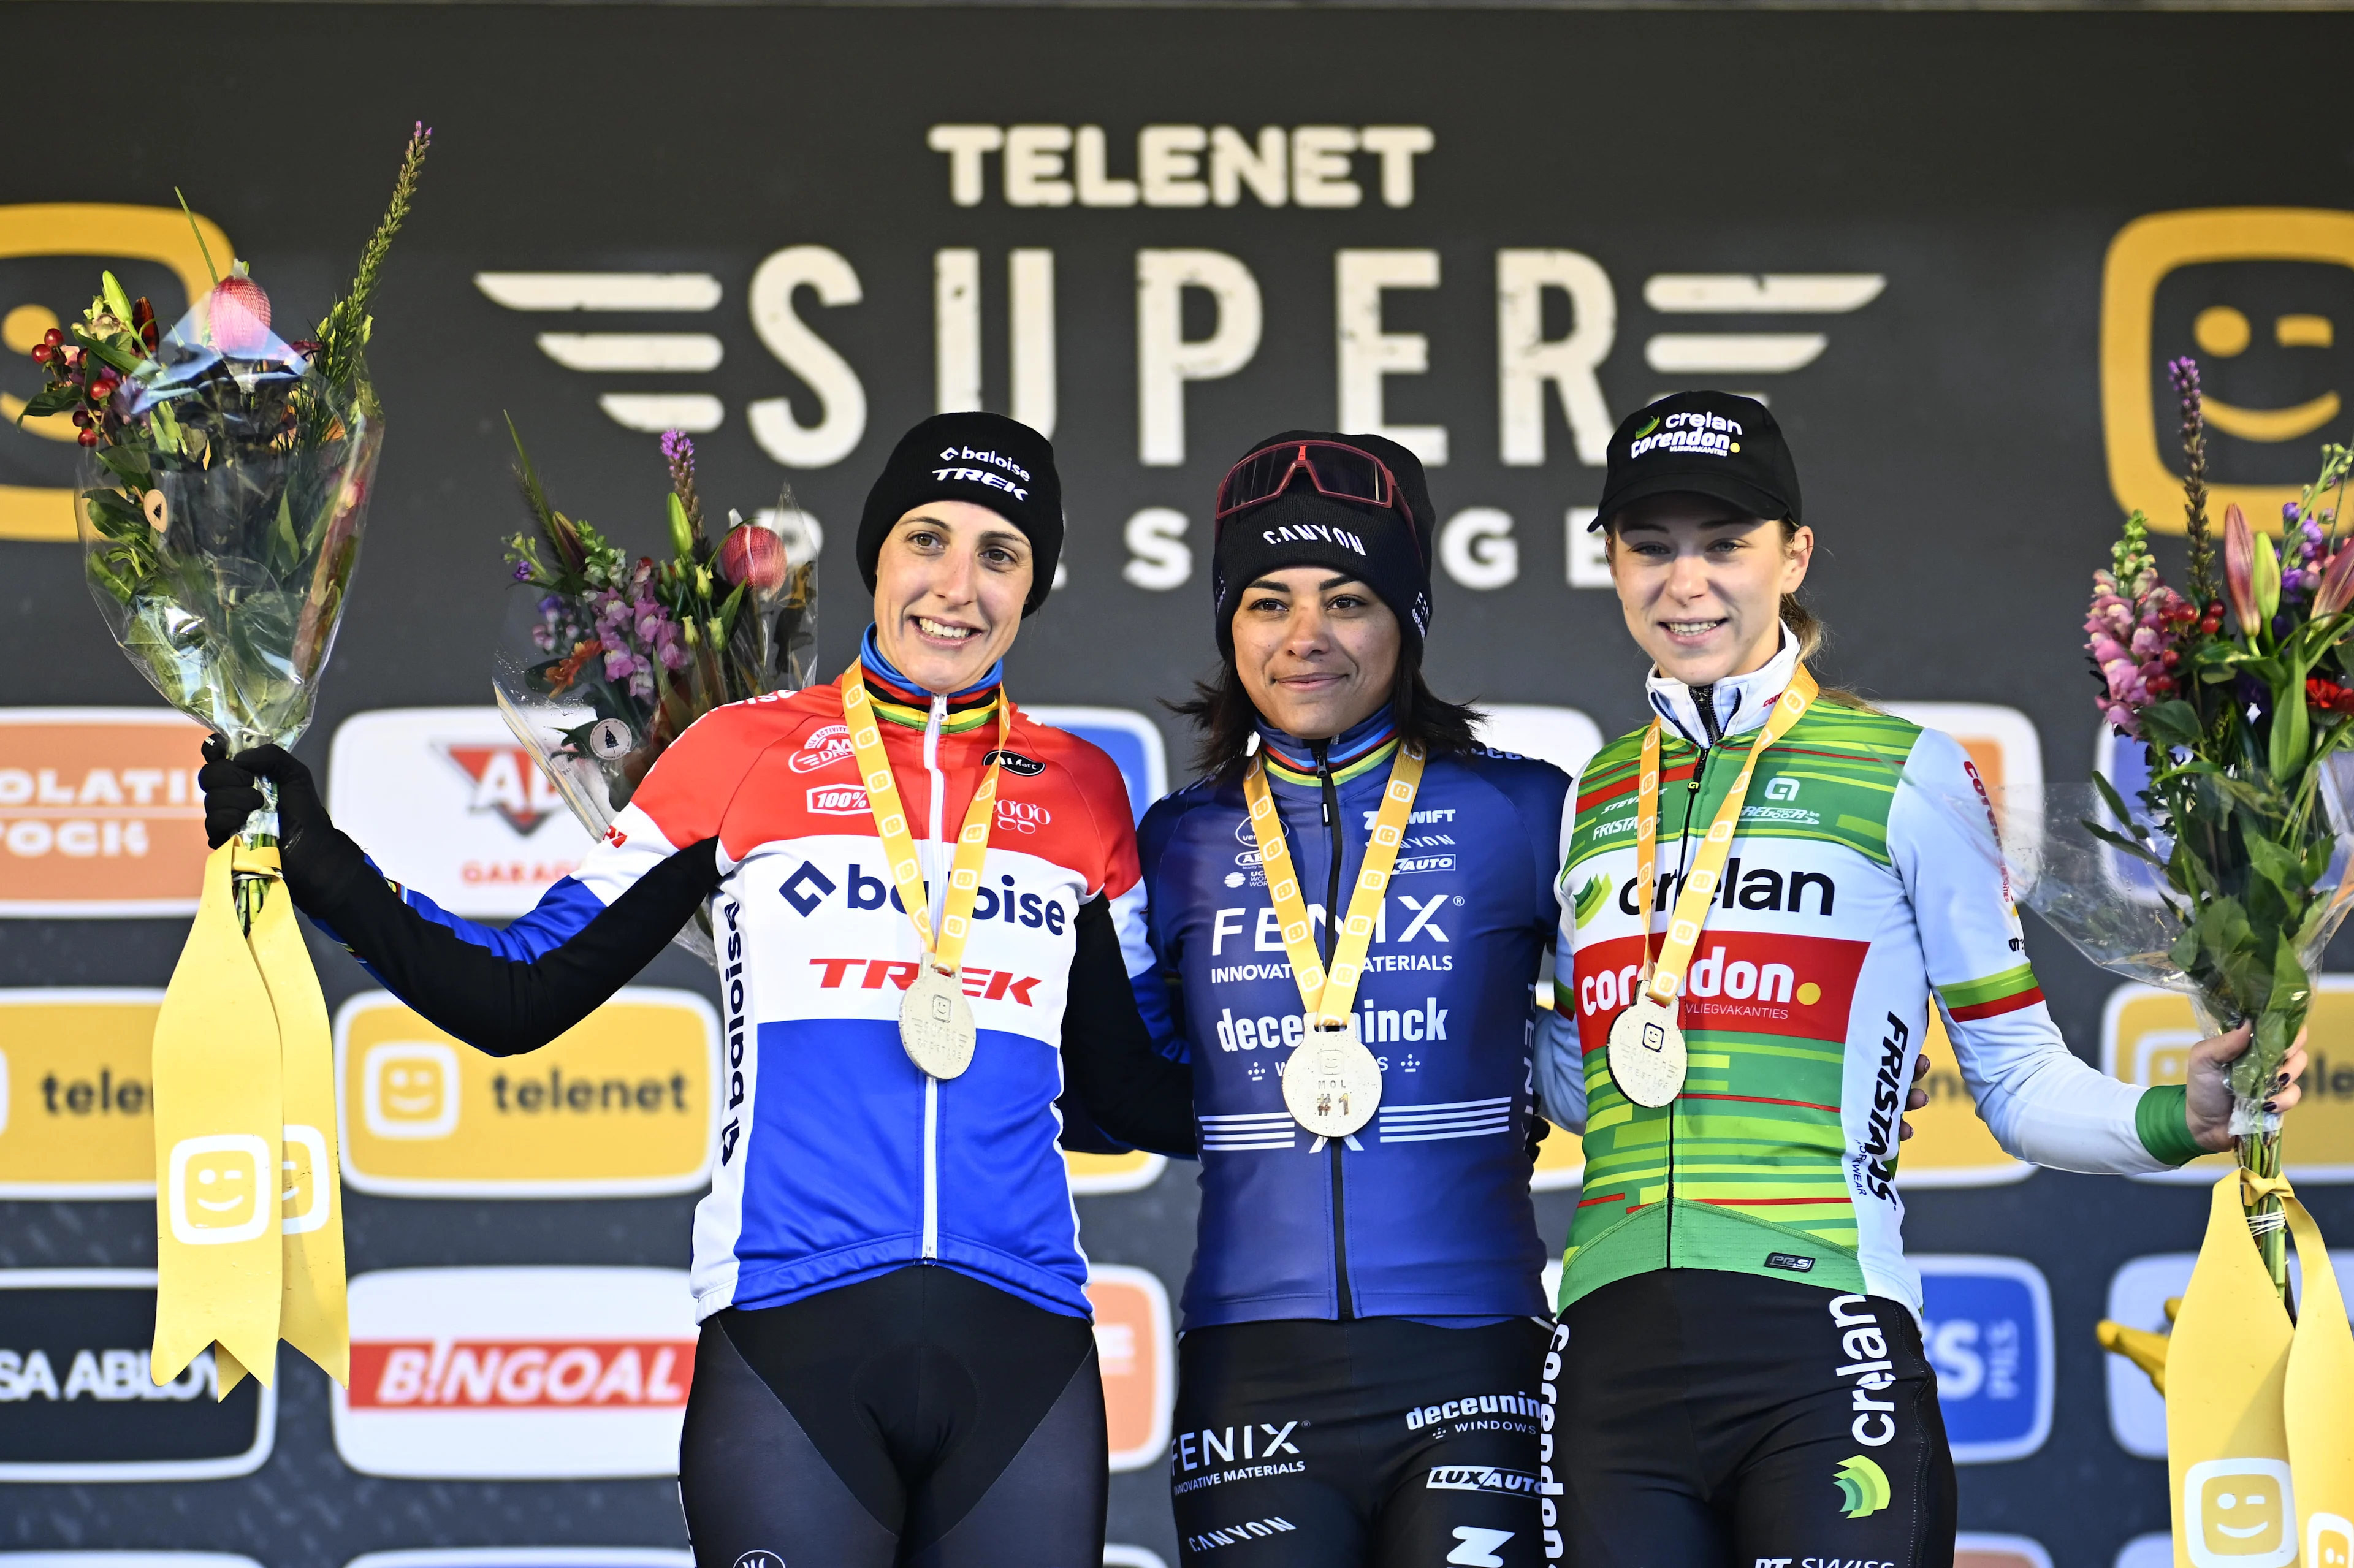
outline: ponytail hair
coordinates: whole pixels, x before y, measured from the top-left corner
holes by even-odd
[[[1798,662],[1810,667],[1829,639],[1829,628],[1792,592],[1781,596],[1778,613],[1782,623],[1798,642]],[[1862,712],[1878,711],[1857,693],[1845,687],[1821,683],[1819,698],[1837,705]],[[1786,544],[1794,539],[1798,525],[1788,518],[1781,520]]]

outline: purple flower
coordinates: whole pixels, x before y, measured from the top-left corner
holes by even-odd
[[[514,568],[513,577],[516,582],[529,582],[533,575],[530,566],[524,562],[517,562]]]
[[[684,670],[690,662],[690,657],[683,644],[674,640],[663,641],[658,651],[658,657],[663,667],[673,673]]]
[[[642,668],[642,662],[625,650],[613,649],[609,645],[604,659],[604,668],[607,678],[614,680],[624,679]]]

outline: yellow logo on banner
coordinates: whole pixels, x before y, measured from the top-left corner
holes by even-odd
[[[2101,333],[2101,376],[2108,473],[2118,507],[2145,512],[2154,531],[2185,532],[2175,400],[2163,377],[2166,361],[2188,354],[2200,361],[2210,433],[2210,516],[2220,521],[2225,505],[2237,503],[2255,527],[2278,529],[2283,503],[2299,497],[2299,473],[2311,468],[2313,446],[2340,426],[2344,400],[2354,389],[2329,385],[2343,361],[2316,354],[2336,348],[2336,319],[2353,282],[2313,269],[2354,269],[2354,212],[2289,207],[2224,207],[2151,214],[2129,222],[2112,240],[2105,266]],[[2232,461],[2243,442],[2270,445],[2295,459],[2257,484]],[[2191,268],[2215,268],[2200,287],[2163,288],[2171,275]]]
[[[335,1022],[335,1054],[345,1179],[362,1192],[414,1197],[574,1197],[663,1194],[696,1191],[708,1178],[716,1125],[714,1094],[721,1040],[710,1004],[690,991],[627,987],[586,1020],[541,1050],[519,1057],[493,1057],[456,1042],[386,992],[366,992],[344,1004]]]
[[[143,1199],[154,1193],[155,1168],[150,1063],[152,1036],[164,993],[159,990],[29,990],[0,991],[0,1200]]]
[[[2285,1173],[2292,1181],[2310,1184],[2354,1181],[2354,1051],[2341,1044],[2354,1037],[2354,975],[2321,975],[2310,1016],[2309,1068],[2302,1082],[2303,1098],[2286,1118],[2282,1144]],[[2202,1037],[2186,996],[2131,983],[2113,991],[2103,1014],[2102,1067],[2112,1075],[2127,1082],[2149,1086],[2185,1082],[2189,1049]],[[2147,1181],[2210,1186],[2233,1161],[2229,1152],[2198,1158],[2178,1171],[2142,1177]]]
[[[1164,1157],[1138,1150],[1116,1156],[1067,1150],[1063,1151],[1071,1191],[1076,1195],[1101,1195],[1143,1190],[1156,1182],[1168,1162]]]
[[[211,288],[211,277],[187,216],[175,207],[65,203],[0,206],[0,260],[42,257],[72,258],[83,276],[73,297],[38,301],[0,299],[0,349],[17,358],[28,354],[48,330],[75,323],[99,284],[99,268],[111,265],[120,271],[126,261],[159,263],[175,272],[184,295],[178,300],[157,296],[153,301],[165,329]],[[61,450],[66,473],[56,485],[0,484],[0,539],[71,542],[77,537],[70,455]],[[0,392],[0,443],[16,443],[32,462],[11,463],[10,467],[48,466],[39,447],[76,441],[77,432],[64,414],[16,424],[25,400]],[[217,268],[227,269],[235,253],[227,236],[209,219],[198,217],[195,223]]]

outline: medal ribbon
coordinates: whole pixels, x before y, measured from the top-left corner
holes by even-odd
[[[1714,899],[1755,768],[1765,752],[1792,728],[1819,694],[1819,683],[1802,664],[1775,704],[1755,740],[1747,758],[1712,821],[1679,899],[1656,962],[1650,953],[1652,914],[1655,909],[1662,723],[1655,716],[1645,735],[1639,761],[1636,881],[1641,888],[1640,928],[1645,950],[1646,977],[1642,990],[1657,1003],[1669,1006],[1680,995],[1690,961]]]
[[[198,911],[156,1022],[151,1070],[156,1118],[158,1287],[151,1374],[159,1385],[175,1379],[209,1344],[215,1349],[217,1390],[224,1396],[249,1372],[269,1383],[281,1338],[304,1352],[340,1383],[348,1376],[348,1333],[331,1031],[323,1000],[281,875],[277,848],[248,848],[233,839],[207,857]],[[261,874],[270,881],[249,932],[241,927],[232,894],[236,874]]]
[[[1382,899],[1402,844],[1425,765],[1426,753],[1410,744],[1402,744],[1393,765],[1328,975],[1311,938],[1312,927],[1265,770],[1264,756],[1255,756],[1243,782],[1246,799],[1285,947],[1310,1028],[1344,1028],[1350,1017]]]
[[[894,883],[928,959],[938,967],[957,971],[969,934],[994,815],[1000,765],[993,753],[959,833],[938,938],[932,930],[928,897],[916,848],[859,662],[854,662],[842,679],[843,711],[854,752]],[[1004,749],[1010,734],[1010,701],[1000,689],[997,750]]]

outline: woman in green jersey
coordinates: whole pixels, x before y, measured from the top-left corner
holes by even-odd
[[[1819,687],[1806,667],[1820,633],[1795,598],[1814,548],[1789,452],[1765,407],[1737,395],[1699,391],[1665,397],[1630,417],[1613,438],[1599,520],[1629,632],[1651,660],[1649,725],[1601,749],[1583,769],[1564,826],[1555,1006],[1538,1050],[1538,1087],[1550,1118],[1584,1135],[1586,1164],[1543,1393],[1558,1409],[1546,1470],[1547,1552],[1585,1568],[1843,1561],[1945,1568],[1954,1552],[1954,1471],[1918,1328],[1921,1289],[1901,1247],[1902,1202],[1893,1186],[1899,1116],[1935,1001],[1979,1113],[2006,1151],[2034,1163],[2086,1172],[2151,1172],[2228,1146],[2226,1065],[2247,1048],[2244,1028],[2193,1047],[2188,1086],[2141,1089],[2102,1075],[2069,1052],[2044,1004],[1999,863],[1956,801],[1974,799],[1977,779],[1956,742]],[[2274,1104],[2295,1103],[2302,1047],[2286,1061]]]

